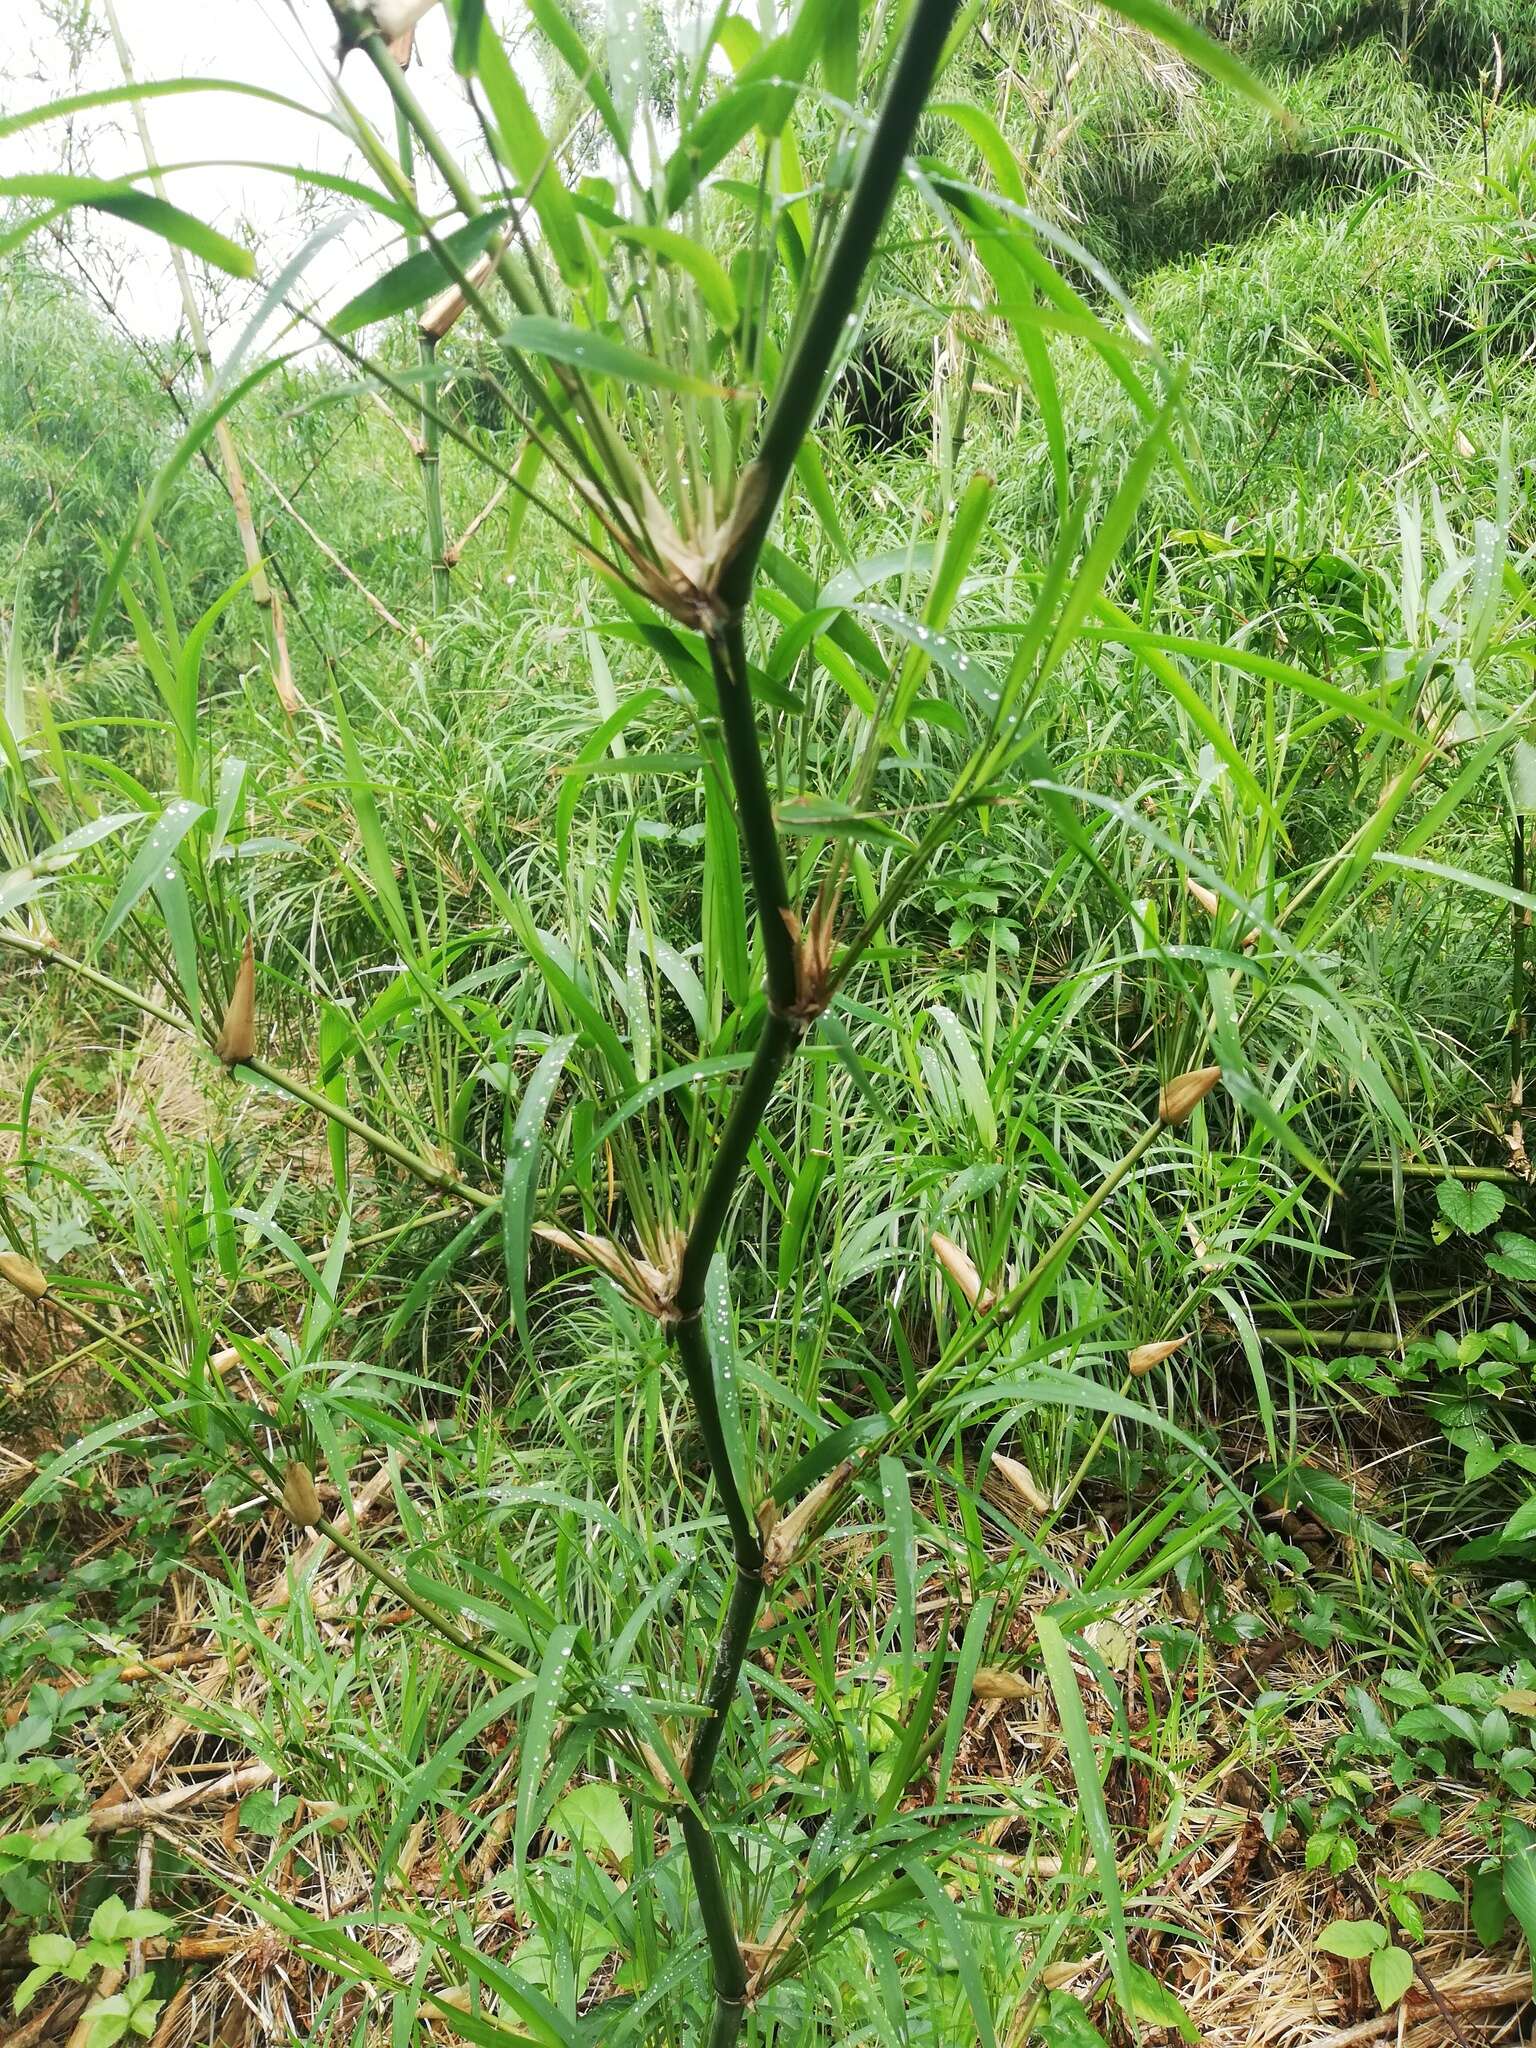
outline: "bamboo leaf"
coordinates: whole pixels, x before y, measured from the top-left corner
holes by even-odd
[[[255,261],[249,251],[171,203],[125,182],[57,174],[0,177],[0,199],[41,199],[56,207],[80,206],[112,215],[141,227],[235,277],[245,279],[255,276]]]
[[[704,1331],[710,1358],[720,1424],[738,1495],[744,1500],[751,1501],[751,1474],[740,1404],[740,1370],[730,1298],[728,1270],[723,1255],[714,1255],[705,1278]]]
[[[569,366],[588,375],[612,378],[620,383],[681,392],[697,396],[728,396],[724,389],[675,366],[643,354],[597,330],[579,327],[542,315],[515,316],[498,335],[499,342],[513,352],[534,355]]]
[[[356,294],[327,323],[336,334],[347,335],[418,306],[455,281],[457,270],[467,270],[493,239],[505,218],[505,208],[480,215],[438,239],[439,247],[429,247],[411,255]]]
[[[482,20],[477,39],[475,67],[494,118],[499,154],[528,197],[566,285],[578,290],[587,283],[590,269],[589,251],[578,215],[561,180],[550,143],[545,136],[518,75],[490,22]],[[466,0],[459,0],[460,12],[483,11],[477,0],[473,11]]]
[[[555,1040],[543,1053],[526,1087],[511,1134],[503,1173],[502,1220],[504,1261],[515,1326],[524,1348],[531,1356],[531,1337],[527,1313],[526,1286],[543,1126],[553,1095],[576,1039],[572,1035]]]
[[[337,125],[330,116],[284,94],[244,81],[207,77],[190,77],[156,81],[138,81],[63,97],[0,119],[0,140],[5,140],[29,128],[99,108],[194,93],[223,93],[253,98],[305,116],[331,128]]]
[[[1047,1612],[1036,1617],[1036,1631],[1072,1768],[1081,1814],[1094,1857],[1096,1882],[1108,1916],[1112,1946],[1112,1961],[1117,1990],[1123,2011],[1132,2012],[1134,1992],[1123,1899],[1117,1871],[1114,1837],[1105,1803],[1100,1766],[1065,1640],[1054,1616]]]
[[[538,1795],[578,1631],[574,1623],[557,1626],[549,1636],[522,1733],[522,1751],[519,1768],[514,1827],[514,1862],[521,1885],[528,1847],[534,1830]]]
[[[1103,0],[1111,12],[1158,39],[1217,82],[1259,105],[1289,130],[1295,126],[1292,116],[1272,91],[1222,43],[1205,33],[1165,0]]]
[[[666,262],[677,264],[693,278],[710,313],[727,333],[735,329],[739,316],[736,295],[728,273],[712,252],[679,231],[659,226],[629,224],[620,222],[612,229],[617,240],[652,251]]]
[[[409,1326],[419,1312],[428,1305],[450,1275],[473,1248],[485,1231],[501,1212],[501,1206],[480,1208],[423,1267],[389,1319],[380,1339],[381,1348],[387,1350]]]
[[[172,802],[148,830],[93,941],[98,951],[117,931],[152,885],[163,880],[181,842],[206,813],[206,807],[183,798]]]
[[[888,1532],[888,1552],[891,1564],[901,1662],[903,1693],[910,1687],[916,1644],[916,1540],[911,1494],[905,1466],[899,1458],[883,1454],[879,1461],[881,1501]]]

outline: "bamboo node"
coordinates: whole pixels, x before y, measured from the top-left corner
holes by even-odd
[[[781,906],[780,915],[795,945],[796,997],[788,1011],[777,1013],[804,1032],[824,1013],[828,1004],[834,931],[832,918],[818,901],[804,927],[796,911]]]
[[[606,1273],[636,1305],[667,1327],[684,1320],[675,1302],[686,1240],[681,1232],[673,1230],[655,1250],[655,1257],[634,1254],[607,1237],[584,1231],[567,1231],[556,1225],[536,1224],[533,1234]]]

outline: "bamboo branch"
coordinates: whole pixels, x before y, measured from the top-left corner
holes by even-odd
[[[441,491],[441,430],[433,416],[424,418],[422,432],[413,444],[422,482],[425,515],[426,548],[430,569],[434,612],[444,611],[451,595]],[[402,106],[395,106],[398,157],[403,179],[415,205],[414,152],[412,127]],[[438,335],[423,325],[418,328],[418,358],[426,384],[431,385]],[[406,234],[408,254],[414,257],[422,247],[420,236]],[[391,47],[390,55],[403,68],[397,45]]]
[[[377,616],[397,632],[410,639],[417,652],[424,655],[429,652],[428,645],[422,636],[402,623],[309,523],[259,462],[253,457],[251,466],[286,513],[333,567],[359,592]]]
[[[494,1208],[500,1198],[427,1160],[400,1141],[369,1124],[309,1084],[261,1059],[253,1057],[238,1062],[273,1086],[345,1128],[365,1144],[441,1192],[481,1208]],[[187,1020],[106,973],[24,933],[0,929],[0,947],[10,947],[43,963],[59,966],[177,1031],[191,1036]]]
[[[750,594],[758,560],[797,454],[823,402],[827,377],[859,300],[872,255],[957,9],[957,0],[918,0],[858,173],[858,177],[810,305],[779,372],[752,464],[742,477],[736,511],[724,535],[715,580],[716,592],[730,612],[743,610]]]
[[[129,1799],[93,1809],[87,1818],[87,1828],[92,1835],[105,1835],[161,1819],[192,1806],[233,1800],[272,1782],[278,1774],[272,1766],[259,1762],[240,1767],[212,1780],[174,1786],[161,1793]]]
[[[734,2048],[747,2011],[749,1974],[720,1866],[709,1797],[717,1758],[764,1592],[764,1547],[729,1461],[701,1314],[706,1280],[739,1181],[780,1075],[823,1000],[802,974],[776,821],[757,728],[742,624],[763,544],[794,460],[821,402],[825,379],[858,293],[956,8],[957,0],[919,0],[838,237],[775,391],[756,457],[741,478],[710,588],[710,656],[730,771],[763,940],[768,1010],[752,1061],[729,1114],[687,1236],[675,1300],[677,1344],[732,1538],[735,1575],[705,1692],[705,1717],[695,1731],[687,1768],[693,1803],[680,1820],[710,1951],[715,1998],[707,2048]]]
[[[253,601],[266,618],[275,693],[284,712],[290,719],[303,709],[303,701],[294,682],[281,603],[267,576],[238,449],[227,417],[221,416],[214,427],[215,437],[235,517]],[[193,348],[205,391],[214,390],[216,375],[204,322],[195,296],[185,255],[174,241],[168,247]],[[163,202],[168,198],[142,103],[136,96],[130,104],[154,191]],[[105,0],[105,12],[126,86],[136,84],[131,55],[112,0]]]

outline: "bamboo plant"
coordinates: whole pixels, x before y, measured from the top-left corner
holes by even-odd
[[[1139,334],[1116,334],[1041,253],[1053,240],[1028,213],[1017,169],[981,115],[942,116],[980,144],[984,178],[912,157],[934,86],[968,25],[958,0],[858,8],[804,0],[767,42],[738,22],[729,81],[711,71],[712,37],[678,82],[679,140],[662,160],[646,111],[627,110],[554,0],[532,10],[550,48],[579,86],[613,174],[604,198],[561,174],[562,136],[547,136],[482,5],[452,5],[454,58],[492,175],[477,180],[428,116],[390,40],[426,9],[378,10],[331,0],[345,55],[330,120],[350,136],[377,182],[378,209],[403,229],[406,259],[338,309],[304,306],[295,317],[419,419],[434,597],[444,596],[443,518],[435,455],[451,439],[564,531],[578,560],[642,630],[691,701],[706,786],[752,889],[706,911],[705,952],[735,960],[715,977],[734,1090],[718,1118],[699,1100],[687,1163],[665,1183],[676,1149],[614,1136],[636,1243],[547,1214],[537,1233],[603,1273],[674,1345],[730,1546],[730,1577],[698,1701],[676,1703],[691,1732],[676,1771],[637,1721],[614,1740],[681,1835],[709,1963],[708,2048],[732,2048],[748,2016],[842,1912],[838,1887],[806,1870],[775,1929],[743,1930],[740,1820],[720,1774],[766,1589],[807,1560],[850,1487],[1008,1349],[1083,1229],[1220,1077],[1208,1064],[1170,1082],[1140,1137],[1103,1175],[1017,1283],[983,1299],[878,1430],[857,1433],[813,1472],[751,1470],[733,1437],[710,1327],[714,1289],[729,1301],[732,1216],[781,1082],[943,843],[998,801],[1036,801],[1074,860],[1093,851],[1029,724],[1030,702],[1082,629],[1176,415],[1176,387]],[[813,431],[858,329],[899,192],[934,212],[965,297],[961,325],[1002,324],[1036,383],[1060,499],[1060,532],[1010,664],[995,674],[944,630],[987,521],[991,480],[972,478],[945,514],[926,614],[869,611],[897,652],[883,655],[863,623],[841,620],[771,536],[793,482],[830,539],[838,537]],[[526,1265],[534,1233],[527,1159],[575,1038],[592,1086],[635,1092],[635,1063],[509,893],[493,897],[573,1031],[542,1058],[510,1135],[499,1195],[483,1162],[445,1163],[353,1111],[335,1087],[288,1073],[259,1054],[250,940],[218,1008],[167,974],[167,1007],[34,935],[0,938],[164,1019],[200,1028],[226,1065],[281,1089],[471,1213],[466,1231],[500,1215],[515,1324],[525,1331]],[[852,773],[838,796],[785,792],[777,731],[765,747],[763,706],[776,700],[754,646],[767,621],[786,619],[797,643],[854,672],[862,715]],[[483,372],[524,452],[514,468],[473,438],[441,403],[436,332],[427,331],[414,377],[365,344],[371,330],[446,294],[496,342],[504,372]],[[1101,509],[1091,478],[1074,478],[1042,334],[1054,324],[1090,336],[1146,425],[1137,461]],[[920,690],[936,676],[964,707],[969,738],[919,839],[893,834],[872,803],[881,765],[909,753]],[[370,874],[403,948],[410,936],[376,818],[357,791]],[[1219,51],[1150,0],[1121,0],[1119,10],[1232,77]],[[349,97],[349,65],[369,65],[390,97],[397,133],[386,142]],[[553,1724],[575,1631],[553,1634],[528,1717]],[[945,1672],[939,1657],[906,1736],[892,1801],[932,1749],[925,1721]],[[318,1524],[303,1456],[284,1474],[268,1461],[265,1488],[307,1527]],[[407,1595],[450,1645],[504,1676],[512,1669],[407,1586]],[[743,150],[759,152],[758,183],[730,181],[741,233],[709,180]],[[863,853],[870,843],[897,849],[878,884]],[[219,391],[199,430],[211,432],[233,394]],[[354,1546],[356,1559],[398,1591],[388,1569]],[[473,1029],[434,992],[448,1030]],[[817,177],[806,177],[800,142],[816,147]],[[445,196],[439,211],[421,196],[429,178]],[[632,263],[644,289],[620,291]]]

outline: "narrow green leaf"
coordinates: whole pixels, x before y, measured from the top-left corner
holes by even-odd
[[[750,1502],[752,1497],[751,1472],[741,1412],[740,1391],[741,1374],[729,1290],[729,1272],[724,1256],[718,1253],[711,1261],[705,1280],[704,1329],[713,1375],[721,1429],[739,1497]]]
[[[499,1205],[478,1210],[424,1266],[392,1314],[379,1340],[382,1349],[387,1350],[431,1300],[500,1213]]]
[[[206,812],[206,807],[181,798],[171,803],[149,829],[127,871],[93,944],[97,950],[114,935],[152,884],[164,878],[181,843]]]
[[[878,1463],[882,1506],[887,1529],[900,1651],[903,1694],[910,1686],[916,1646],[916,1538],[910,1488],[905,1467],[899,1458],[883,1454]]]
[[[674,263],[692,277],[709,312],[727,333],[734,331],[739,315],[736,295],[727,272],[713,253],[696,241],[678,231],[659,226],[620,223],[613,231],[618,240],[650,250],[667,262]]]
[[[509,1140],[503,1175],[502,1224],[505,1267],[515,1326],[525,1351],[532,1356],[526,1292],[528,1261],[544,1121],[556,1087],[575,1042],[574,1035],[555,1040],[542,1055],[527,1084]]]
[[[559,167],[518,75],[490,22],[482,22],[477,51],[478,74],[494,118],[500,155],[529,198],[565,283],[577,291],[587,284],[590,271],[589,251],[579,217],[560,177]]]
[[[643,354],[594,329],[582,328],[542,315],[520,315],[510,320],[497,337],[502,345],[515,352],[529,354],[565,364],[589,375],[611,377],[620,383],[683,392],[698,396],[728,396],[726,390],[686,371]]]
[[[221,93],[254,98],[305,116],[324,126],[337,126],[330,116],[281,93],[248,82],[210,77],[188,77],[157,81],[139,81],[62,97],[0,119],[0,140],[7,139],[29,128],[107,106],[135,103],[169,96],[200,93]]]
[[[64,175],[0,177],[0,198],[40,199],[57,206],[81,206],[113,215],[145,229],[235,277],[245,279],[255,276],[255,262],[249,251],[169,202],[125,182]]]
[[[494,237],[506,216],[504,208],[478,216],[437,239],[438,246],[421,249],[390,269],[351,298],[327,323],[335,333],[345,336],[419,306],[455,282],[458,270],[468,270]]]
[[[559,1625],[549,1636],[523,1729],[514,1824],[514,1861],[520,1884],[529,1844],[534,1830],[538,1795],[578,1631],[573,1623]]]
[[[1104,0],[1109,10],[1162,42],[1216,81],[1255,103],[1290,131],[1295,122],[1281,101],[1228,47],[1202,31],[1165,0]]]
[[[920,1892],[955,1961],[978,2040],[984,2048],[996,2048],[996,2038],[987,1991],[980,1963],[959,1911],[927,1864],[915,1856],[907,1866],[908,1874]]]
[[[460,77],[470,78],[475,75],[478,45],[485,14],[484,0],[456,0],[456,15],[452,56],[453,67]]]
[[[790,796],[777,805],[775,814],[782,830],[797,836],[818,836],[897,846],[909,852],[914,842],[879,815],[858,810],[838,799],[824,796]]]
[[[971,1609],[955,1665],[951,1696],[936,1779],[935,1803],[942,1803],[946,1797],[951,1771],[964,1730],[976,1673],[985,1652],[994,1604],[994,1596],[988,1594]]]
[[[1082,1818],[1095,1861],[1095,1880],[1105,1906],[1110,1928],[1114,1977],[1123,2011],[1134,2011],[1134,1986],[1128,1946],[1124,1902],[1118,1876],[1114,1836],[1107,1813],[1099,1762],[1065,1639],[1054,1616],[1047,1612],[1036,1617],[1036,1631],[1073,1773]]]

